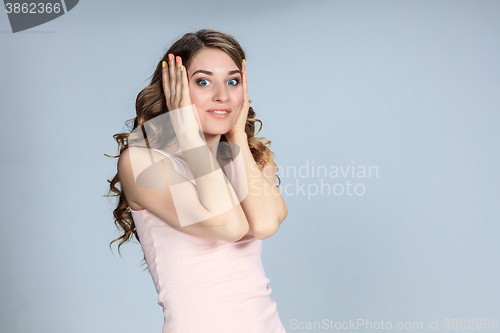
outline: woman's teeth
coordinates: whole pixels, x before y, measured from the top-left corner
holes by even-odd
[[[225,114],[228,112],[224,111],[213,111],[214,113],[221,114]]]

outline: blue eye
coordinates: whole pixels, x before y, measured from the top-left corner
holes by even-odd
[[[233,82],[235,83],[233,84],[229,84],[235,86],[236,85],[240,82],[239,81],[238,79],[232,79],[228,81],[228,83]]]
[[[208,84],[208,80],[204,79],[201,79],[197,81],[198,84],[202,86],[207,86]],[[202,84],[202,82],[207,82],[207,84]]]

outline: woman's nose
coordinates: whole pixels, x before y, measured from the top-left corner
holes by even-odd
[[[224,102],[228,100],[229,98],[227,91],[225,86],[220,86],[218,87],[214,87],[214,94],[213,99],[216,101],[220,101]]]

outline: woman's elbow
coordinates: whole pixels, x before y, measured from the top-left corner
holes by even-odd
[[[262,240],[270,237],[274,235],[278,230],[281,222],[275,221],[270,221],[254,229],[252,232],[255,238]]]
[[[227,238],[226,240],[231,242],[235,242],[239,240],[245,236],[249,231],[249,226],[248,224],[245,220],[244,222],[232,223],[226,226]]]

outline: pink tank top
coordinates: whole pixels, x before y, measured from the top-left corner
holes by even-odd
[[[270,299],[271,288],[267,285],[270,281],[265,275],[261,259],[262,241],[248,234],[236,243],[189,235],[174,228],[146,209],[136,211],[131,209],[132,214],[149,269],[158,294],[158,304],[163,307],[164,320],[163,333],[277,333],[286,332],[280,320],[274,301]],[[171,159],[177,171],[196,184],[188,165],[183,159],[167,152],[155,149]]]

